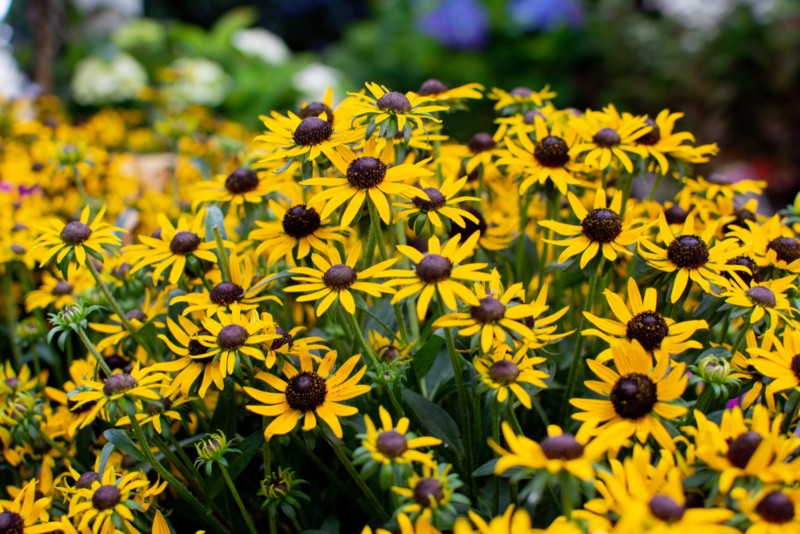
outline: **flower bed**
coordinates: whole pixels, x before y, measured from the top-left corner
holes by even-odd
[[[265,114],[259,136],[197,108],[154,119],[132,110],[106,110],[74,125],[51,99],[4,107],[2,273],[7,360],[2,368],[0,426],[7,500],[0,501],[0,532],[358,532],[635,532],[709,529],[714,532],[794,532],[800,529],[796,424],[800,374],[795,278],[800,271],[797,204],[772,217],[757,212],[763,183],[695,173],[718,149],[674,127],[682,114],[665,110],[652,118],[618,112],[614,106],[584,111],[554,107],[552,90],[491,90],[498,118],[491,132],[451,132],[448,116],[484,95],[478,83],[454,88],[430,79],[415,92],[400,93],[372,83],[335,105],[332,93],[293,112]],[[466,144],[452,138],[473,134]]]

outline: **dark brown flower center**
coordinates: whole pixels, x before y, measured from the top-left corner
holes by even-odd
[[[323,283],[328,287],[336,291],[341,291],[349,288],[357,281],[357,272],[352,268],[343,264],[332,265],[323,275]]]
[[[528,124],[533,124],[537,116],[543,119],[546,119],[544,115],[540,111],[536,110],[531,110],[524,113],[523,118],[523,123]]]
[[[520,373],[518,366],[514,363],[508,360],[499,360],[491,365],[488,370],[488,376],[495,384],[506,385],[512,383],[516,380]]]
[[[432,502],[441,503],[444,496],[443,492],[444,488],[442,484],[439,480],[432,478],[422,478],[416,485],[413,491],[414,500],[421,506],[426,507],[431,507],[434,503]]]
[[[186,231],[178,231],[170,243],[170,249],[174,254],[181,255],[187,255],[195,251],[200,245],[201,241],[198,235],[192,232]]]
[[[791,370],[797,379],[800,380],[800,354],[796,354],[798,355],[793,356],[791,360],[790,367]]]
[[[325,380],[314,372],[302,372],[290,379],[285,390],[285,394],[287,402],[291,408],[305,412],[313,410],[325,402],[327,391]]]
[[[237,284],[227,281],[223,281],[215,286],[210,292],[209,297],[212,302],[218,305],[227,306],[240,300],[244,295],[244,291],[242,287]]]
[[[408,444],[406,438],[401,434],[393,429],[379,434],[376,440],[376,447],[382,454],[389,458],[395,458],[400,456],[408,450]]]
[[[593,137],[594,143],[600,147],[605,148],[610,148],[617,145],[622,141],[617,131],[611,128],[601,128]]]
[[[400,352],[396,346],[390,344],[386,346],[379,348],[378,352],[378,356],[380,361],[389,363],[399,358],[400,356]]]
[[[545,167],[552,168],[558,168],[562,167],[570,161],[569,149],[566,143],[562,138],[554,136],[547,136],[536,143],[533,154],[538,163]]]
[[[127,262],[123,262],[117,266],[112,269],[111,273],[115,278],[119,279],[123,279],[127,276],[133,266]]]
[[[190,339],[188,346],[188,351],[189,355],[193,357],[202,355],[208,352],[209,348],[204,345],[197,339]],[[203,329],[197,332],[196,336],[209,336],[212,334],[207,330]],[[200,358],[194,358],[197,359],[202,359]]]
[[[661,140],[661,136],[660,129],[656,122],[652,118],[648,118],[644,121],[646,125],[651,127],[651,129],[637,140],[637,143],[641,145],[651,146],[657,144]]]
[[[296,239],[300,239],[311,235],[320,228],[321,224],[320,216],[314,208],[308,208],[304,205],[296,205],[289,209],[285,214],[282,223],[284,231],[290,236]]]
[[[614,385],[611,392],[611,402],[617,414],[625,419],[639,419],[650,413],[657,400],[657,387],[648,376],[638,373],[630,373],[619,378]]]
[[[763,307],[774,308],[776,304],[776,297],[773,291],[764,286],[753,286],[745,292],[751,301],[755,304]]]
[[[709,257],[709,253],[707,245],[698,237],[694,235],[682,235],[674,240],[669,246],[667,250],[667,258],[674,264],[681,268],[695,269],[700,267],[708,261]]]
[[[119,369],[127,373],[132,369],[132,365],[128,359],[118,354],[112,354],[114,355],[107,356],[103,358],[109,368],[113,371]],[[107,379],[107,375],[103,369],[98,369],[98,376],[103,380]]]
[[[114,507],[121,501],[121,495],[119,489],[114,485],[103,485],[94,491],[92,498],[92,505],[98,510],[106,510]]]
[[[516,97],[530,97],[533,93],[532,89],[527,87],[521,86],[520,87],[516,87],[510,91],[509,95]]]
[[[70,221],[65,226],[61,232],[60,237],[63,242],[70,245],[77,245],[86,241],[92,234],[91,228],[87,225],[79,221]]]
[[[280,336],[282,336],[271,341],[270,350],[277,350],[283,346],[288,345],[288,348],[291,348],[293,344],[293,336],[288,332],[280,326],[276,326],[275,334]]]
[[[568,433],[564,433],[556,436],[549,436],[543,439],[540,444],[542,451],[548,459],[573,460],[581,457],[585,448],[581,443],[577,442],[574,436]]]
[[[228,191],[233,194],[243,194],[255,190],[259,184],[259,180],[257,174],[253,170],[245,168],[236,168],[226,179],[225,186]]]
[[[463,209],[475,217],[478,221],[477,223],[465,218],[464,220],[465,226],[463,227],[453,223],[450,228],[449,235],[452,239],[456,234],[461,236],[461,242],[463,242],[470,237],[477,231],[482,235],[487,231],[488,226],[484,217],[479,210],[470,206],[463,207]]]
[[[90,488],[94,481],[100,480],[100,477],[98,473],[94,471],[88,471],[82,474],[81,474],[76,482],[75,487],[79,489],[83,489]]]
[[[423,211],[434,211],[444,206],[446,202],[446,198],[437,188],[427,187],[422,190],[428,195],[429,199],[427,199],[417,196],[412,199],[414,206]]]
[[[295,143],[302,146],[311,146],[319,144],[327,140],[331,135],[333,131],[331,124],[327,121],[314,116],[310,116],[302,119],[300,123],[295,130],[292,136]]]
[[[474,306],[470,308],[470,315],[476,320],[483,323],[492,323],[498,321],[504,317],[505,307],[497,298],[487,296],[479,300],[479,306]]]
[[[125,373],[118,373],[120,374],[115,374],[105,380],[103,391],[106,396],[111,396],[118,393],[121,393],[134,388],[138,385],[138,381],[132,375]]]
[[[613,211],[605,208],[599,208],[591,210],[583,220],[581,224],[583,234],[590,240],[599,243],[607,243],[611,242],[618,237],[622,230],[622,224],[619,215]]]
[[[72,293],[73,289],[72,285],[65,281],[58,281],[51,291],[52,296],[59,296],[68,295]]]
[[[779,491],[775,491],[770,493],[760,500],[756,507],[756,512],[765,520],[770,523],[779,524],[787,523],[793,520],[795,516],[795,509],[793,501],[783,493]]]
[[[735,466],[741,469],[745,468],[756,451],[763,439],[761,435],[756,432],[751,431],[742,434],[734,439],[728,441],[728,451],[726,455],[727,459]]]
[[[688,212],[679,205],[673,205],[663,211],[666,219],[666,220],[669,225],[682,225],[685,221],[688,216]]]
[[[249,337],[248,331],[243,327],[237,324],[229,324],[222,328],[217,335],[217,345],[224,350],[235,350],[244,345]]]
[[[474,153],[478,153],[490,150],[496,146],[496,143],[490,134],[485,132],[479,132],[474,135],[468,144],[468,148]]]
[[[145,313],[138,309],[134,309],[129,311],[125,314],[127,319],[131,321],[136,320],[142,322],[146,321],[147,317]]]
[[[668,326],[662,315],[656,312],[646,311],[634,316],[627,324],[626,331],[626,335],[629,340],[637,340],[645,350],[650,351],[661,347],[662,340],[669,334]]]
[[[444,92],[448,90],[448,87],[444,83],[437,79],[428,79],[420,85],[419,91],[417,91],[419,95],[424,96],[430,96],[439,94]]]
[[[298,115],[302,120],[311,117],[315,117],[317,118],[325,112],[327,122],[332,125],[334,120],[334,114],[330,107],[323,103],[319,102],[313,102],[299,110]]]
[[[404,113],[409,112],[412,108],[410,101],[404,94],[397,92],[388,92],[378,99],[376,103],[379,109],[396,113]]]
[[[675,500],[668,496],[664,495],[655,495],[650,500],[648,504],[650,511],[656,518],[669,523],[680,521],[685,513],[685,507],[677,503]]]
[[[728,265],[735,265],[744,267],[748,270],[736,270],[736,275],[748,286],[753,280],[757,283],[761,282],[761,278],[758,266],[754,260],[747,256],[738,256],[725,263]],[[726,278],[730,279],[732,278],[732,274],[726,271],[724,274]]]
[[[362,189],[367,189],[375,187],[381,184],[385,177],[387,170],[387,166],[379,159],[373,157],[365,156],[357,158],[350,163],[346,173],[346,177],[349,183],[354,187]]]
[[[24,519],[18,514],[11,511],[5,511],[0,514],[0,534],[24,534]]]
[[[450,260],[438,254],[429,253],[416,265],[416,273],[419,279],[428,284],[436,283],[449,278],[452,271],[453,266]]]
[[[788,237],[779,237],[769,242],[767,248],[776,252],[777,260],[790,263],[800,258],[800,243],[795,239]]]

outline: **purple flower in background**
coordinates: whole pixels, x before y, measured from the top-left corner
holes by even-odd
[[[585,21],[585,14],[581,0],[511,0],[509,7],[510,16],[520,27],[526,30],[537,30],[546,31],[562,25],[570,27],[581,27]]]
[[[488,16],[485,6],[479,0],[442,0],[437,8],[425,15],[419,22],[419,27],[422,32],[429,35],[446,46],[454,49],[471,50],[481,49],[487,42],[489,37]]]

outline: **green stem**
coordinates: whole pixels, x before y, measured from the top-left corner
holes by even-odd
[[[751,320],[752,318],[752,313],[748,314],[748,315],[744,325],[739,332],[731,349],[731,355],[734,356],[739,352],[744,344],[745,344],[747,331],[750,329]]]
[[[648,197],[648,201],[652,201],[654,200],[659,187],[664,176],[663,174],[659,173],[656,178],[656,179],[649,196]]]
[[[171,472],[167,469],[155,458],[148,441],[135,417],[131,417],[131,425],[142,452],[146,460],[151,464],[153,468],[168,484],[174,487],[179,494],[200,516],[215,532],[225,533],[229,533],[229,530],[223,527],[213,515],[210,509],[206,508],[184,485],[173,476]]]
[[[542,253],[539,259],[538,286],[538,291],[541,291],[545,281],[549,249],[549,244],[546,240],[542,240]],[[559,199],[557,189],[551,188],[547,193],[546,216],[547,220],[556,220],[558,213],[558,203]],[[553,231],[547,228],[547,239],[550,240],[553,238]]]
[[[605,256],[600,256],[596,270],[592,275],[589,281],[589,286],[587,295],[576,332],[577,337],[572,360],[570,366],[563,396],[560,416],[561,426],[563,427],[567,424],[570,410],[569,407],[569,401],[574,393],[577,383],[579,371],[583,362],[581,356],[583,345],[583,337],[582,333],[586,320],[583,312],[592,310],[599,279],[600,279],[605,260]]]
[[[73,164],[71,167],[74,176],[74,180],[80,196],[83,201],[85,205],[92,206],[91,199],[88,194],[86,190],[82,179],[78,170],[77,165]]]
[[[345,452],[342,445],[333,442],[327,434],[324,435],[326,439],[332,448],[337,457],[366,498],[372,508],[372,513],[376,513],[382,521],[387,521],[390,517],[380,502],[372,491],[360,476]]]
[[[354,316],[349,313],[341,305],[341,311],[345,318],[352,332],[352,334],[356,336],[361,346],[363,351],[368,358],[372,367],[378,372],[380,368],[380,363],[375,353],[364,336],[363,333]]]
[[[529,209],[530,195],[526,193],[520,196],[519,206],[520,216],[520,233],[516,247],[515,256],[515,281],[525,283],[522,276],[522,271],[524,264],[525,239],[527,235],[528,215]]]
[[[573,506],[568,489],[570,481],[569,482],[570,473],[563,471],[559,474],[560,484],[560,491],[562,512],[565,517],[569,520],[571,517]]]
[[[276,508],[272,507],[268,510],[269,526],[269,534],[277,534]]]
[[[491,402],[492,428],[492,438],[495,443],[500,444],[500,426],[499,403],[496,397],[492,397]],[[499,509],[499,481],[500,483],[499,477],[494,476],[492,480],[492,512],[493,516],[498,515]]]
[[[39,435],[43,441],[44,441],[51,447],[60,453],[65,459],[69,461],[72,466],[81,472],[85,472],[86,470],[82,463],[69,453],[62,445],[58,443],[45,433],[40,431]]]
[[[514,410],[513,404],[510,400],[506,403],[507,419],[511,425],[514,432],[518,435],[523,435],[523,432]]]
[[[223,239],[219,227],[215,226],[212,229],[213,236],[215,241],[219,258],[219,265],[222,275],[224,281],[231,282],[231,276],[228,258],[224,245]]]
[[[243,518],[251,534],[258,534],[258,532],[253,525],[251,517],[246,509],[225,465],[221,462],[216,462],[236,503]]]
[[[94,345],[80,326],[76,326],[75,330],[82,342],[95,359],[102,370],[103,370],[107,377],[111,377],[113,373],[112,371],[104,359],[99,353]]]
[[[467,450],[467,472],[471,474],[474,470],[472,428],[471,421],[469,415],[469,397],[464,382],[462,370],[463,368],[463,360],[456,350],[451,330],[450,328],[444,326],[445,340],[454,374],[460,412],[461,426],[464,433]],[[446,312],[443,301],[437,296],[438,311],[440,317],[446,315]],[[476,490],[476,485],[473,477],[469,476],[473,493],[473,497]]]
[[[3,290],[5,298],[5,316],[8,340],[11,347],[14,363],[17,370],[21,368],[22,354],[17,339],[16,331],[17,321],[17,311],[14,300],[11,296],[12,294],[12,282],[10,266],[11,265],[7,264],[3,276]],[[41,374],[37,372],[37,377]]]
[[[199,475],[191,463],[186,464],[187,456],[186,460],[179,459],[178,451],[183,452],[174,436],[170,435],[172,445],[176,451],[172,452],[172,447],[157,434],[155,434],[154,441],[158,449],[171,464],[176,467],[198,493],[202,494],[202,489],[198,483]]]
[[[157,361],[161,360],[154,349],[145,340],[140,333],[127,317],[118,302],[114,297],[110,289],[104,281],[91,260],[85,263],[91,274],[104,296],[106,300],[113,310],[125,328],[130,332],[132,337],[146,350],[147,353]]]

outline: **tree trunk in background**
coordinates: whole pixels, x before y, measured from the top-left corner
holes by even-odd
[[[44,93],[51,93],[53,89],[53,59],[55,48],[55,40],[53,24],[53,3],[60,0],[30,0],[30,22],[35,44],[35,55],[34,80]]]

